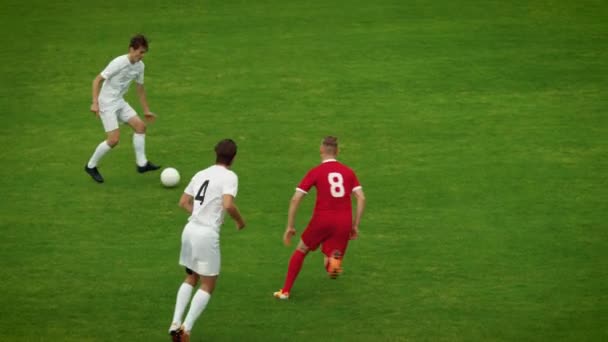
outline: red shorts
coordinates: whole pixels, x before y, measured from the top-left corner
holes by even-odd
[[[322,252],[327,256],[331,256],[334,251],[338,251],[344,256],[348,244],[352,227],[352,215],[350,212],[346,214],[338,213],[327,213],[320,215],[314,215],[305,230],[302,234],[301,238],[304,243],[309,249],[314,251],[321,245]]]

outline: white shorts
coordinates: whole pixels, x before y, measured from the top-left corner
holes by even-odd
[[[214,276],[219,275],[220,269],[220,254],[219,233],[212,228],[198,224],[190,221],[185,227],[182,234],[182,243],[179,264],[186,267],[200,275],[209,276]]]
[[[100,116],[105,132],[109,132],[115,130],[119,128],[119,122],[125,123],[138,114],[136,112],[126,101],[122,100],[117,102],[105,105],[100,102]]]

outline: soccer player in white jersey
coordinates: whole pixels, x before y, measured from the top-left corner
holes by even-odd
[[[144,86],[144,64],[142,60],[148,49],[148,40],[142,35],[136,35],[131,39],[128,54],[120,56],[111,61],[105,69],[93,80],[92,89],[92,102],[90,110],[101,119],[107,138],[98,145],[84,169],[97,182],[103,184],[104,180],[96,167],[103,156],[119,143],[119,122],[127,123],[134,129],[133,142],[136,159],[136,170],[141,173],[161,168],[148,161],[145,154],[145,138],[146,126],[134,110],[123,98],[133,80],[135,80],[137,93],[144,112],[144,116],[147,121],[154,122],[156,115],[150,111],[147,101]]]
[[[180,199],[179,205],[191,214],[182,234],[182,241],[179,264],[185,267],[187,275],[178,291],[173,319],[169,331],[173,341],[189,341],[193,324],[205,308],[215,287],[220,270],[220,246],[219,241],[220,227],[223,223],[225,212],[229,214],[235,222],[238,230],[245,228],[245,223],[239,211],[234,202],[238,188],[238,177],[230,168],[238,148],[232,139],[224,139],[215,146],[216,158],[216,164],[196,173],[186,188]],[[182,317],[192,293],[200,278],[200,287],[192,297],[189,310],[182,325]]]

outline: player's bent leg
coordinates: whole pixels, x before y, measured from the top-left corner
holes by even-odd
[[[119,143],[120,137],[120,130],[118,129],[117,129],[110,131],[106,132],[106,143],[112,148],[113,148]]]
[[[185,267],[186,276],[178,291],[173,319],[169,329],[169,334],[172,338],[172,341],[181,341],[181,336],[183,335],[182,322],[183,314],[187,306],[190,301],[192,292],[196,285],[200,276],[198,274],[187,267]]]
[[[173,317],[172,322],[169,328],[169,334],[172,338],[172,341],[181,341],[182,331],[180,331],[182,324],[182,318],[185,310],[191,298],[192,292],[196,285],[199,275],[187,268],[186,269],[187,275],[183,282],[178,290],[175,308]]]
[[[298,250],[305,254],[307,254],[310,250],[310,248],[301,240],[300,240],[296,248]]]
[[[350,233],[350,223],[347,225],[341,225],[327,240],[323,242],[322,249],[323,254],[325,254],[326,264],[326,270],[330,278],[335,279],[343,273],[342,263],[348,244]]]
[[[90,175],[93,180],[99,183],[103,183],[104,179],[97,169],[97,165],[104,155],[108,153],[112,148],[118,144],[119,138],[119,131],[117,128],[106,133],[107,135],[106,140],[102,141],[96,148],[93,154],[85,166],[84,169],[85,172]]]
[[[189,310],[181,330],[183,330],[182,341],[189,341],[190,333],[194,324],[198,318],[205,309],[209,301],[217,280],[217,275],[213,276],[200,276],[201,286],[192,299]]]
[[[186,268],[186,272],[187,274],[185,279],[184,282],[194,287],[197,283],[200,277],[200,275],[193,271],[188,268]]]
[[[137,115],[133,115],[128,119],[127,123],[131,126],[135,133],[141,134],[145,134],[146,132],[146,125],[144,121],[138,116]]]
[[[148,161],[145,152],[145,138],[146,126],[142,119],[135,115],[129,118],[127,122],[132,127],[134,131],[133,138],[133,144],[135,153],[136,161],[136,169],[139,173],[143,173],[160,169],[161,166],[156,165]]]
[[[328,275],[331,279],[335,279],[339,277],[343,272],[342,262],[346,248],[343,244],[339,243],[338,244],[334,243],[336,241],[327,241],[323,246],[322,250],[325,256],[324,258],[326,271]]]
[[[328,274],[331,279],[336,279],[343,272],[342,265],[342,260],[343,254],[338,250],[334,250],[328,258],[326,255],[327,263],[326,265]]]
[[[119,138],[119,129],[114,129],[107,132],[106,135],[107,135],[106,140],[103,141],[98,145],[90,159],[84,168],[85,172],[90,175],[93,180],[99,183],[103,183],[105,181],[97,168],[97,165],[103,156],[109,152],[112,148],[118,144]]]
[[[324,260],[324,264],[326,271],[328,275],[331,279],[336,279],[343,271],[342,266],[342,262],[344,254],[342,250],[333,248],[334,247],[329,247],[330,243],[323,246]]]
[[[211,295],[213,292],[215,288],[218,276],[217,275],[215,276],[202,276],[200,277],[201,283],[201,289]]]
[[[308,253],[311,249],[301,240],[300,240],[296,249],[292,255],[289,262],[288,269],[284,285],[280,290],[273,293],[273,296],[278,299],[284,300],[289,299],[291,289],[302,267],[305,258]]]

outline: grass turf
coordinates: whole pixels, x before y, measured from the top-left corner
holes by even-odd
[[[183,271],[177,266],[179,239],[186,216],[176,205],[182,188],[167,190],[159,186],[158,174],[136,174],[129,130],[124,127],[121,144],[103,159],[100,169],[108,183],[94,184],[81,169],[104,135],[100,123],[88,113],[91,81],[113,57],[126,52],[129,35],[144,31],[152,40],[146,60],[146,86],[151,107],[161,117],[148,131],[147,149],[150,160],[180,169],[184,181],[213,161],[212,147],[220,138],[233,137],[240,146],[234,168],[240,178],[239,205],[250,226],[238,234],[229,221],[222,231],[222,275],[210,304],[194,329],[194,340],[355,340],[464,340],[605,340],[608,336],[607,145],[608,6],[600,1],[436,1],[335,1],[281,2],[209,1],[196,5],[183,1],[107,1],[102,3],[22,1],[4,2],[1,18],[0,86],[0,185],[3,191],[0,209],[0,340],[87,341],[129,340],[164,341]],[[345,262],[346,274],[336,282],[325,278],[318,252],[307,259],[289,302],[276,302],[270,294],[281,286],[291,250],[281,245],[288,200],[302,175],[318,161],[317,148],[322,135],[335,134],[341,139],[341,160],[356,169],[369,199],[360,240],[351,244]],[[310,197],[299,211],[298,226],[302,231],[314,202]],[[126,98],[139,110],[133,90]]]

